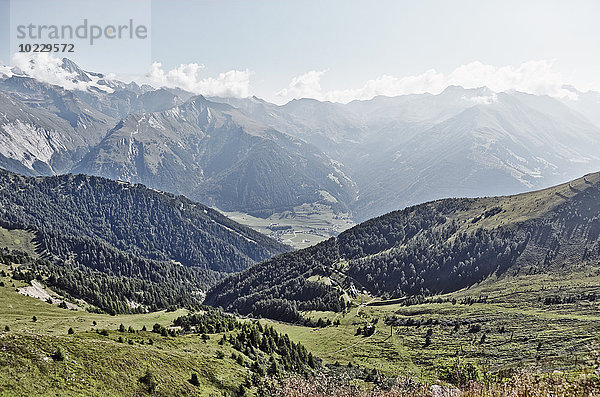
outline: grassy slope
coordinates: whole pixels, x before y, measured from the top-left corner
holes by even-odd
[[[459,299],[488,295],[488,302],[469,305],[445,303],[432,303],[403,307],[397,304],[380,306],[361,306],[360,302],[372,302],[373,298],[366,296],[358,297],[347,314],[313,312],[308,315],[341,320],[341,325],[317,330],[264,320],[303,344],[327,363],[356,364],[378,369],[389,375],[410,375],[429,381],[437,378],[436,368],[456,361],[456,353],[460,351],[460,360],[473,361],[485,368],[494,369],[532,365],[547,370],[572,370],[586,363],[590,349],[597,343],[600,330],[599,303],[585,302],[548,306],[538,299],[550,294],[572,295],[584,292],[600,292],[600,276],[597,269],[590,268],[567,279],[561,275],[526,275],[487,281],[469,289],[442,296]],[[113,316],[69,311],[16,293],[11,282],[0,288],[0,329],[10,324],[11,332],[0,332],[0,395],[67,395],[81,393],[88,395],[144,395],[145,391],[138,380],[148,367],[158,378],[158,395],[222,395],[241,385],[251,372],[229,358],[233,350],[216,344],[220,336],[214,335],[206,344],[197,336],[164,338],[150,332],[122,333],[115,331],[121,323],[139,330],[144,324],[148,329],[155,323],[167,325],[182,312]],[[468,333],[468,325],[463,325],[455,333],[452,326],[434,325],[430,347],[423,346],[428,325],[417,327],[395,327],[393,336],[389,338],[390,328],[382,325],[384,318],[393,315],[415,319],[472,320],[482,325],[482,332]],[[356,328],[364,321],[379,318],[377,332],[370,338],[355,335]],[[60,345],[67,354],[66,361],[56,362],[48,357]],[[202,385],[197,388],[187,382],[192,372],[198,372]],[[89,331],[94,328],[111,330],[108,338]],[[134,340],[134,345],[116,342],[119,336]],[[215,359],[217,350],[223,350],[226,359]],[[154,345],[138,344],[150,338],[154,340]],[[75,335],[67,335],[68,326],[75,328]],[[485,332],[487,341],[480,345],[481,335]],[[37,315],[38,322],[32,322],[32,315]],[[506,332],[498,332],[503,325]]]
[[[230,347],[217,345],[220,336],[214,335],[205,343],[196,335],[173,338],[165,338],[151,332],[140,331],[144,324],[149,330],[156,323],[166,326],[172,323],[173,319],[183,314],[183,310],[170,313],[161,312],[146,314],[112,316],[62,309],[37,299],[23,296],[16,292],[11,279],[0,277],[7,285],[0,288],[0,396],[59,395],[103,395],[135,396],[148,394],[139,380],[149,368],[157,378],[157,395],[229,395],[250,376],[250,370],[237,364],[230,356],[233,351]],[[65,361],[54,361],[50,356],[60,346],[66,354]],[[198,373],[201,384],[198,388],[188,382],[192,372]],[[121,333],[116,331],[120,324],[133,327],[137,333]],[[109,329],[109,337],[99,335],[92,329]],[[219,349],[225,353],[225,359],[216,359],[216,353]],[[72,326],[76,334],[68,335],[66,331]],[[124,338],[125,343],[116,342],[120,335]],[[154,345],[148,345],[148,339],[153,339]],[[4,332],[5,325],[9,325],[10,331]],[[15,287],[24,286],[21,282],[16,282]],[[127,343],[129,339],[134,341],[133,346]],[[31,321],[35,314],[37,322]]]
[[[410,374],[430,381],[438,376],[436,369],[459,359],[473,361],[485,368],[496,369],[531,365],[548,370],[572,370],[585,364],[600,335],[600,302],[581,301],[559,305],[544,305],[544,297],[552,295],[568,296],[592,292],[600,294],[600,272],[597,265],[582,265],[575,270],[570,268],[561,273],[494,277],[470,288],[441,296],[460,300],[469,297],[489,296],[487,302],[468,305],[445,303],[430,303],[404,307],[397,304],[378,306],[361,306],[361,302],[370,302],[372,297],[363,296],[356,299],[348,313],[308,313],[313,317],[326,317],[341,320],[341,325],[318,330],[263,320],[271,323],[327,362],[353,363],[378,369],[389,375]],[[217,395],[234,390],[249,375],[249,371],[229,358],[232,351],[216,344],[217,336],[205,343],[195,336],[164,338],[151,333],[122,334],[114,331],[121,323],[139,330],[145,324],[149,329],[155,322],[167,326],[179,313],[156,313],[115,317],[65,310],[38,300],[16,294],[11,280],[5,279],[6,287],[0,287],[0,331],[7,323],[12,331],[0,335],[0,395],[63,394],[112,395],[141,395],[145,393],[138,379],[149,367],[158,378],[158,394],[169,395],[194,394]],[[469,211],[460,214],[463,228],[490,227],[521,221],[542,214],[589,185],[582,178],[573,183],[515,197],[482,199]],[[483,326],[480,332],[468,333],[469,325],[461,325],[457,332],[452,325],[423,325],[419,327],[395,327],[393,337],[382,321],[392,315],[402,318],[472,321]],[[23,250],[31,249],[27,234],[0,231],[3,241]],[[366,320],[379,319],[376,334],[370,338],[355,336],[356,328]],[[496,205],[506,210],[500,216],[483,219],[474,226],[469,220]],[[67,353],[67,361],[55,362],[47,357],[60,345]],[[199,373],[202,386],[196,389],[186,381],[194,370]],[[94,328],[112,330],[107,338],[89,331]],[[118,336],[134,340],[134,345],[116,343]],[[431,345],[425,346],[425,333],[432,327]],[[215,358],[216,350],[223,350],[226,358],[220,361]],[[156,342],[151,346],[137,342],[149,338]],[[587,177],[588,181],[598,182],[600,177],[596,174]],[[75,335],[66,335],[69,327],[75,328]],[[38,322],[31,321],[32,315],[37,315]],[[485,332],[485,343],[479,343]]]
[[[7,248],[11,250],[18,250],[26,252],[33,256],[35,256],[37,245],[34,241],[35,236],[34,233],[23,230],[10,230],[0,227],[0,247]]]
[[[376,368],[390,375],[405,374],[421,375],[426,379],[434,379],[438,375],[435,369],[457,360],[472,360],[484,368],[499,369],[530,365],[551,370],[573,369],[584,364],[599,341],[600,321],[600,301],[580,301],[568,304],[546,305],[543,300],[549,296],[573,296],[584,293],[600,293],[600,268],[596,262],[571,264],[563,269],[555,269],[550,274],[527,274],[524,267],[499,278],[494,275],[480,284],[439,297],[461,299],[488,296],[487,302],[468,305],[445,303],[430,303],[405,307],[398,304],[361,307],[357,316],[359,303],[371,301],[371,297],[364,296],[354,301],[354,306],[348,313],[317,312],[305,313],[314,318],[340,319],[342,325],[321,329],[312,329],[265,320],[304,345],[327,362],[353,363]],[[474,199],[467,211],[457,212],[455,218],[460,224],[459,231],[472,231],[480,227],[491,229],[541,217],[580,192],[600,182],[600,173],[595,173],[566,184],[534,192],[513,196]],[[390,327],[382,324],[385,318],[395,316],[399,318],[432,319],[449,322],[459,320],[481,324],[481,332],[468,333],[469,325],[461,325],[456,332],[451,325],[423,325],[419,327],[394,327],[394,335],[390,337]],[[355,335],[357,328],[367,320],[379,319],[377,333],[369,339]],[[472,223],[472,219],[493,207],[501,207],[503,211],[498,215]],[[431,344],[424,347],[427,328],[432,328]],[[486,341],[480,343],[483,333]]]
[[[571,296],[576,294],[594,292],[600,295],[600,276],[597,268],[588,268],[585,272],[573,274],[568,279],[563,275],[526,275],[487,281],[471,288],[440,296],[460,300],[469,297],[489,296],[487,302],[474,304],[430,303],[408,306],[396,304],[380,306],[360,306],[359,301],[346,315],[327,312],[311,312],[310,316],[342,320],[340,326],[314,329],[269,321],[280,331],[286,333],[329,363],[339,362],[344,365],[349,362],[378,369],[389,375],[415,375],[427,380],[435,379],[439,368],[460,359],[473,361],[483,368],[495,370],[524,366],[533,366],[547,370],[574,370],[588,362],[593,348],[599,343],[600,321],[600,303],[583,301],[568,304],[544,305],[544,297],[551,295]],[[453,325],[422,325],[418,327],[394,326],[394,335],[390,337],[390,327],[383,324],[384,319],[392,316],[426,320],[430,318],[445,321],[465,320],[481,325],[481,332],[469,333],[469,325],[461,325],[456,332]],[[364,321],[379,319],[375,335],[370,338],[355,336],[356,330]],[[430,327],[433,331],[430,345],[425,347],[425,335]],[[362,297],[363,302],[370,302],[370,297]],[[485,332],[485,343],[479,343]]]
[[[596,184],[600,183],[600,173],[593,173],[570,182],[545,189],[511,196],[504,196],[475,199],[476,204],[469,210],[461,213],[457,220],[466,221],[462,228],[463,231],[473,230],[477,228],[482,227],[489,229],[514,223],[523,222],[533,218],[539,218],[549,211],[585,190]],[[470,222],[472,218],[481,214],[485,209],[489,209],[497,206],[501,207],[504,211],[498,216],[493,216],[482,220],[474,224]]]

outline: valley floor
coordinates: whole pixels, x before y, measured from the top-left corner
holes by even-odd
[[[250,227],[282,243],[292,246],[298,250],[318,243],[338,234],[355,225],[348,214],[335,214],[328,205],[316,203],[306,203],[300,206],[296,206],[293,210],[274,214],[266,218],[261,218],[239,212],[223,212],[226,216],[237,222]]]

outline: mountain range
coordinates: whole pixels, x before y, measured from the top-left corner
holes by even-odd
[[[511,194],[550,186],[600,168],[599,93],[584,93],[568,86],[575,97],[563,100],[513,91],[494,92],[484,87],[471,90],[452,85],[438,95],[424,94],[382,97],[342,104],[306,99],[293,100],[281,106],[256,98],[206,98],[179,89],[159,88],[107,79],[104,75],[85,71],[66,58],[61,67],[70,74],[75,88],[67,89],[36,80],[16,70],[0,78],[0,167],[27,175],[51,175],[67,173],[82,173],[127,181],[186,196],[219,209],[268,216],[305,203],[323,203],[338,211],[349,212],[360,221],[417,203],[440,198]]]
[[[67,89],[36,80],[17,71],[0,79],[0,90],[3,99],[0,105],[2,140],[3,144],[0,150],[0,165],[9,170],[28,175],[48,175],[76,172],[145,184],[150,187],[187,196],[224,210],[236,210],[268,215],[274,211],[289,209],[304,203],[325,202],[339,210],[348,211],[347,205],[356,195],[354,183],[346,176],[340,166],[315,147],[306,142],[275,130],[247,116],[235,108],[176,89],[155,89],[151,87],[106,80],[103,75],[84,71],[65,58],[61,67],[73,75],[72,84],[85,84],[85,89]]]
[[[537,96],[514,91],[497,93],[485,88],[471,89],[451,86],[438,95],[425,94],[394,97],[376,97],[371,100],[338,104],[307,99],[295,100],[279,107],[256,98],[224,100],[269,125],[310,142],[344,165],[359,189],[359,197],[349,205],[356,219],[362,220],[410,205],[439,198],[510,194],[553,185],[596,170],[600,165],[600,126],[592,116],[600,107],[597,94],[579,93],[581,100],[560,100],[545,96]]]

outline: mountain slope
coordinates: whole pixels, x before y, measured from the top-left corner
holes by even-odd
[[[353,194],[353,183],[328,158],[313,147],[261,124],[228,105],[211,102],[200,96],[166,111],[129,116],[121,121],[98,146],[91,150],[74,170],[78,172],[143,183],[149,186],[185,195],[225,210],[260,211],[271,212],[308,202],[327,201],[343,209]]]
[[[30,175],[37,174],[51,174],[57,170],[62,170],[73,163],[73,157],[79,149],[86,147],[85,142],[67,122],[54,114],[45,110],[32,108],[7,94],[0,91],[0,166]]]
[[[78,98],[75,90],[68,90],[61,87],[42,82],[26,76],[14,76],[4,79],[0,79],[0,89],[33,108],[43,109],[52,113],[69,123],[71,127],[84,141],[89,146],[95,145],[105,136],[107,131],[114,125],[115,119],[93,108]]]
[[[356,219],[363,220],[409,205],[445,197],[512,194],[535,188],[543,188],[600,168],[600,128],[588,120],[596,107],[592,93],[581,96],[581,101],[573,101],[567,106],[557,99],[511,91],[496,93],[485,87],[474,89],[451,86],[438,95],[424,94],[393,97],[376,97],[370,100],[351,102],[345,105],[306,99],[292,101],[282,107],[267,103],[256,98],[223,100],[239,107],[246,113],[279,130],[311,142],[335,160],[340,162],[351,179],[356,182],[360,195],[350,206]],[[583,111],[585,116],[570,108]]]
[[[360,213],[373,214],[373,209],[388,210],[417,202],[452,196],[494,195],[513,193],[570,179],[600,166],[600,157],[597,150],[600,145],[600,131],[582,117],[555,100],[518,93],[508,94],[501,93],[494,103],[473,106],[455,116],[420,133],[401,145],[391,147],[363,166],[375,174],[371,178],[355,177],[364,193],[355,209]],[[382,188],[390,192],[391,196],[380,195],[377,190]]]
[[[239,271],[255,261],[259,261],[288,249],[261,234],[230,220],[214,210],[184,198],[148,189],[143,186],[111,181],[105,179],[80,175],[39,178],[27,178],[0,170],[0,199],[2,204],[0,218],[4,226],[10,228],[31,229],[41,233],[60,233],[61,238],[72,237],[99,240],[120,250],[153,260],[174,260],[186,266],[191,266],[226,272]]]
[[[600,92],[591,91],[583,92],[579,91],[573,87],[564,87],[572,92],[576,95],[577,99],[563,98],[562,101],[568,106],[586,117],[586,118],[600,128]]]
[[[0,227],[5,235],[14,230],[26,231],[33,236],[32,243],[36,248],[27,254],[33,259],[20,259],[20,263],[28,263],[37,273],[45,275],[50,285],[75,297],[85,299],[102,310],[113,313],[165,308],[169,305],[185,305],[198,304],[204,291],[227,273],[242,270],[252,264],[290,249],[261,234],[234,222],[214,210],[180,196],[175,196],[136,185],[83,175],[29,178],[0,170]]]
[[[77,97],[74,92],[24,76],[13,76],[0,80],[1,112],[4,118],[0,121],[3,131],[3,149],[0,155],[2,159],[0,165],[9,170],[29,175],[50,175],[68,172],[83,156],[93,146],[99,143],[116,121],[111,117],[92,108]]]
[[[449,199],[436,201],[393,212],[360,224],[321,244],[302,250],[281,255],[226,279],[210,290],[204,302],[231,310],[293,321],[299,320],[298,310],[339,310],[343,308],[343,294],[357,286],[379,296],[398,297],[456,291],[484,280],[493,274],[506,277],[519,272],[540,273],[573,270],[600,257],[600,174],[596,173],[556,187],[515,196],[469,199]]]
[[[211,102],[182,90],[150,87],[110,80],[101,74],[85,71],[68,59],[63,59],[62,68],[70,78],[64,84],[66,88],[36,80],[15,69],[0,77],[0,90],[5,98],[22,103],[27,115],[9,108],[7,112],[32,122],[27,131],[33,141],[44,143],[43,151],[28,150],[18,130],[9,126],[2,140],[10,150],[3,150],[0,165],[9,170],[30,175],[47,175],[75,172],[126,180],[177,194],[181,194],[222,209],[249,212],[262,216],[285,210],[307,203],[323,203],[337,210],[348,211],[348,204],[356,195],[355,185],[344,173],[341,165],[334,162],[319,150],[303,141],[277,131],[227,105]],[[45,135],[51,134],[54,142],[47,144]],[[61,127],[51,128],[56,123]]]

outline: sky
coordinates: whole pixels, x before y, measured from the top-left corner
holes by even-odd
[[[600,14],[600,2],[595,0],[554,1],[470,0],[437,1],[359,0],[296,1],[282,0],[101,0],[0,0],[0,59],[6,65],[25,65],[28,54],[13,55],[22,41],[15,37],[18,24],[80,24],[84,19],[103,27],[132,20],[149,28],[145,40],[99,40],[93,46],[84,40],[76,43],[76,51],[66,55],[85,69],[105,73],[127,81],[132,79],[158,86],[177,86],[201,94],[243,97],[253,95],[278,103],[301,97],[344,102],[356,99],[368,99],[376,95],[396,95],[425,92],[438,93],[451,84],[473,87],[487,85],[496,92],[511,89],[557,97],[573,95],[562,86],[572,85],[583,91],[600,89],[600,25],[597,21]],[[60,53],[47,56],[38,62],[47,75],[53,73]]]

